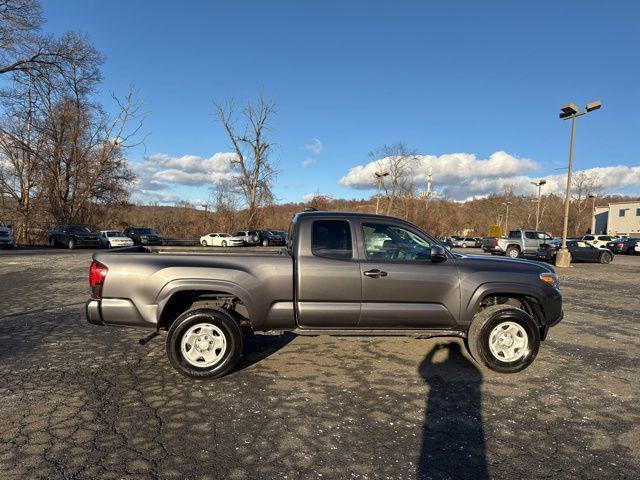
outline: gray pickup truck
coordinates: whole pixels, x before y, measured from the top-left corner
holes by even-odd
[[[140,246],[94,253],[90,271],[91,300],[86,304],[86,317],[91,324],[150,328],[149,337],[166,330],[166,352],[173,367],[191,378],[216,378],[232,370],[243,350],[243,334],[274,330],[292,331],[298,334],[451,336],[462,338],[475,361],[503,373],[518,372],[532,363],[549,328],[561,320],[563,313],[557,277],[552,267],[529,261],[450,253],[432,237],[415,226],[397,218],[359,213],[306,211],[293,216],[287,247],[217,251],[203,248],[149,247]]]
[[[536,254],[541,245],[554,239],[545,232],[530,230],[511,230],[506,238],[485,238],[482,242],[482,249],[488,253],[505,255],[511,258],[517,258],[526,254],[532,255]]]

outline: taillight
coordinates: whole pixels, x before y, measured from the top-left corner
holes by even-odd
[[[497,239],[493,239],[493,246],[497,246],[498,245],[498,241]]]
[[[106,266],[96,261],[92,261],[90,268],[90,272],[89,279],[91,291],[91,299],[101,299],[102,293],[102,288],[108,269]]]
[[[624,245],[625,244],[621,242],[616,244],[618,247],[623,247]]]

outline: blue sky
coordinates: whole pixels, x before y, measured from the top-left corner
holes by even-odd
[[[102,91],[106,105],[111,92],[122,96],[133,84],[149,113],[144,125],[145,145],[131,152],[132,163],[140,165],[146,155],[156,159],[143,175],[155,175],[182,163],[175,161],[188,155],[189,165],[230,149],[221,126],[215,122],[212,101],[233,98],[240,102],[255,98],[261,91],[277,103],[273,137],[278,145],[275,155],[280,173],[275,191],[280,201],[298,201],[314,191],[341,197],[367,197],[368,152],[386,143],[404,142],[426,157],[420,168],[433,164],[435,185],[452,198],[486,194],[508,181],[526,193],[529,179],[550,176],[559,186],[568,151],[569,125],[557,118],[558,107],[569,100],[582,105],[596,98],[603,100],[603,109],[578,120],[574,168],[619,167],[595,171],[605,178],[605,191],[640,192],[640,81],[639,30],[640,5],[636,2],[567,1],[559,2],[357,2],[266,2],[94,1],[46,0],[43,4],[47,20],[45,30],[58,35],[68,30],[84,30],[106,58]],[[190,180],[187,185],[176,176],[164,175],[165,194],[187,199],[207,199],[209,182]],[[198,167],[215,181],[224,166],[214,172]],[[151,200],[157,192],[137,193],[140,200]],[[348,175],[349,170],[360,165],[366,168]]]

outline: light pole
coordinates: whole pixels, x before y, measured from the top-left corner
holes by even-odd
[[[592,225],[591,234],[595,234],[595,203],[597,195],[592,193],[588,193],[588,198],[592,199]]]
[[[379,172],[375,172],[374,174],[376,178],[378,192],[377,196],[376,205],[376,214],[378,214],[379,210],[379,203],[381,194],[381,190],[383,182],[384,177],[388,176],[390,172],[385,172],[381,171]]]
[[[503,202],[502,204],[506,206],[505,221],[505,234],[508,235],[508,228],[509,210],[509,206],[513,203],[509,201],[507,202]]]
[[[529,182],[538,188],[537,204],[536,217],[535,230],[537,231],[539,227],[540,204],[541,198],[541,187],[547,183],[546,180],[542,179],[537,182]]]
[[[568,267],[571,262],[570,254],[566,245],[571,190],[572,168],[576,118],[598,109],[602,106],[601,101],[597,100],[586,105],[585,109],[581,112],[575,103],[567,103],[561,107],[560,119],[564,120],[571,119],[572,123],[570,140],[569,159],[568,163],[567,182],[565,196],[563,231],[561,248],[557,252],[555,265],[558,267]]]

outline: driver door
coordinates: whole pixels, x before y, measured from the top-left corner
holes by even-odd
[[[432,263],[430,259],[430,251],[433,241],[417,230],[406,224],[373,219],[358,221],[357,232],[360,243],[364,248],[361,253],[360,270],[362,277],[362,302],[360,320],[357,327],[390,329],[409,328],[446,328],[455,326],[460,304],[458,271],[453,259],[449,258],[442,263]]]

